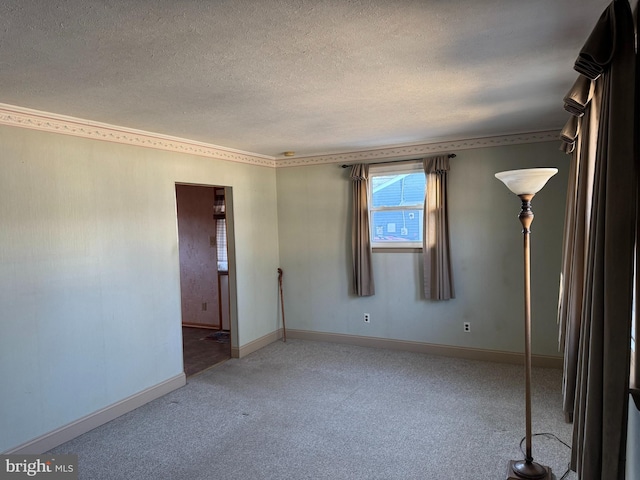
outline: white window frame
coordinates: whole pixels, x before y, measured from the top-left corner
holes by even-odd
[[[424,211],[424,195],[422,202],[414,204],[408,205],[388,207],[373,207],[373,178],[377,176],[411,174],[420,173],[424,174],[424,169],[421,161],[409,161],[392,164],[388,164],[370,165],[369,170],[368,190],[369,196],[369,216],[371,229],[370,236],[373,250],[390,249],[396,250],[407,249],[422,249],[423,245],[422,242],[394,241],[386,241],[382,242],[374,240],[374,225],[373,218],[375,212],[404,210],[411,211],[417,210]]]

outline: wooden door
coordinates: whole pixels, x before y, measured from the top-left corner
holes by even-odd
[[[176,184],[176,190],[179,248],[181,293],[182,299],[182,325],[215,328],[221,328],[219,308],[216,242],[216,231],[214,215],[215,187],[184,185]]]

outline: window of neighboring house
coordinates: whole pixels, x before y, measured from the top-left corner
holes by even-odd
[[[371,165],[369,171],[369,201],[372,248],[422,248],[423,228],[423,213],[425,190],[425,176],[422,163],[408,163],[410,164],[378,165]]]

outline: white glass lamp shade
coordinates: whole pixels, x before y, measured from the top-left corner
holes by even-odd
[[[533,168],[531,169],[525,169],[505,171],[496,173],[495,177],[500,180],[516,195],[529,194],[533,195],[542,189],[550,178],[559,171],[555,168]]]

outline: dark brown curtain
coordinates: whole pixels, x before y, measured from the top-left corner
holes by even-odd
[[[373,296],[375,292],[372,263],[372,254],[368,200],[368,175],[369,167],[365,164],[352,165],[351,173],[353,205],[352,216],[352,285],[353,293],[358,296]]]
[[[423,272],[424,294],[426,299],[437,300],[448,300],[455,297],[451,263],[447,195],[447,186],[449,166],[449,159],[448,155],[423,159],[423,164],[426,177],[426,183],[423,219]]]
[[[570,197],[575,204],[570,208],[566,228],[575,230],[564,235],[567,242],[563,264],[563,286],[559,311],[561,338],[565,352],[564,399],[565,410],[574,422],[571,466],[582,479],[623,480],[625,473],[625,460],[629,377],[630,341],[637,185],[635,161],[635,43],[632,13],[627,0],[615,0],[604,12],[580,53],[574,69],[595,82],[592,103],[582,120],[576,146]],[[588,172],[593,171],[591,180]]]

